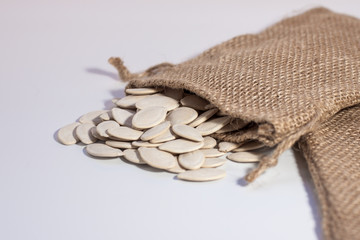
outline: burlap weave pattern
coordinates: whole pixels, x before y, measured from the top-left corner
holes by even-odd
[[[322,222],[324,233],[327,239],[331,239],[344,240],[344,239],[355,240],[360,239],[360,105],[358,105],[341,111],[328,121],[322,124],[320,128],[304,137],[300,142],[300,146],[307,160],[310,171],[316,187],[322,210]]]
[[[316,8],[297,16],[285,19],[258,34],[242,35],[211,48],[198,56],[182,63],[174,65],[166,63],[155,66],[140,74],[132,74],[125,67],[119,57],[108,60],[117,68],[122,79],[129,81],[129,86],[142,87],[156,86],[186,89],[206,99],[230,116],[254,122],[251,128],[224,134],[214,134],[216,138],[229,141],[240,142],[250,139],[256,139],[271,147],[277,145],[272,155],[264,157],[257,167],[245,179],[251,182],[268,168],[276,165],[278,156],[302,137],[302,141],[313,177],[316,183],[323,210],[324,230],[328,239],[360,239],[359,232],[354,228],[359,226],[359,173],[359,156],[359,130],[359,111],[343,111],[332,117],[341,110],[360,103],[360,20],[343,14],[338,14],[323,8]],[[337,120],[354,131],[349,133],[344,126],[337,126]],[[343,123],[349,120],[349,126]],[[351,139],[357,141],[351,145]],[[348,146],[355,148],[348,151]],[[330,149],[327,143],[335,148]],[[354,216],[358,219],[352,222]],[[335,169],[333,164],[340,167]]]
[[[343,108],[360,102],[360,69],[360,20],[351,17],[334,13],[322,8],[317,8],[300,15],[284,20],[256,35],[242,35],[209,49],[199,56],[177,65],[165,67],[146,75],[131,78],[130,84],[137,86],[164,86],[187,89],[205,98],[231,116],[253,121],[260,124],[259,129],[250,137],[259,139],[269,145],[273,145],[282,141],[285,137],[295,133],[303,126],[314,118],[316,113],[320,114],[323,120]],[[243,140],[236,137],[241,134],[227,135],[217,136],[225,139],[235,141]]]

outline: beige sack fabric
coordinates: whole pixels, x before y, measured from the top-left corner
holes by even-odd
[[[163,63],[153,67],[140,74],[132,74],[125,68],[120,58],[112,58],[108,61],[117,68],[122,79],[128,81],[130,86],[140,87],[157,86],[186,89],[208,100],[228,115],[253,122],[252,126],[244,130],[214,135],[218,139],[239,142],[251,139],[259,140],[269,146],[277,146],[272,155],[263,158],[258,167],[246,176],[246,180],[251,182],[269,167],[276,165],[278,156],[303,136],[303,144],[312,174],[318,188],[318,193],[323,208],[324,222],[328,229],[326,234],[331,239],[352,239],[345,233],[358,234],[347,230],[340,231],[335,226],[342,226],[339,222],[343,221],[343,213],[338,211],[345,205],[337,203],[345,199],[347,204],[357,201],[359,197],[341,198],[333,197],[343,193],[340,186],[350,185],[348,181],[359,182],[359,175],[353,174],[352,165],[357,163],[357,171],[359,166],[359,158],[349,161],[344,170],[344,175],[333,181],[331,175],[334,168],[319,162],[346,162],[347,159],[334,159],[332,155],[326,155],[330,160],[320,155],[328,142],[318,144],[318,128],[325,129],[332,124],[337,124],[334,115],[341,110],[360,103],[360,20],[349,16],[335,13],[323,8],[316,8],[294,17],[283,20],[260,33],[238,36],[206,51],[198,56],[180,64]],[[342,135],[342,128],[332,144],[341,146],[349,135]],[[348,157],[346,144],[344,149],[338,148],[337,156]],[[352,152],[359,152],[359,143]],[[354,126],[359,125],[359,121],[350,123]]]
[[[324,123],[315,131],[303,137],[299,143],[307,160],[312,177],[315,184],[321,206],[322,214],[322,222],[324,234],[327,239],[352,240],[360,239],[360,104],[343,110]]]

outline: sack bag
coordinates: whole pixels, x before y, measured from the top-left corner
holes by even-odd
[[[251,127],[238,131],[211,135],[217,139],[235,142],[243,142],[247,140],[257,140],[275,149],[271,155],[263,157],[258,166],[244,178],[250,183],[268,168],[276,165],[279,155],[300,139],[313,177],[317,187],[324,220],[324,231],[329,239],[360,239],[359,232],[351,227],[359,226],[359,221],[349,221],[354,215],[344,218],[344,214],[350,213],[356,206],[358,211],[353,214],[359,219],[359,153],[360,143],[358,131],[353,131],[349,135],[345,126],[359,129],[359,118],[355,116],[351,110],[343,110],[360,103],[360,20],[346,15],[335,13],[324,8],[316,8],[297,16],[285,19],[258,34],[241,35],[220,44],[185,62],[178,64],[162,63],[138,74],[130,73],[120,58],[110,58],[109,62],[117,68],[122,79],[129,82],[129,87],[167,87],[188,90],[207,100],[229,116],[252,122]],[[328,141],[335,146],[344,146],[335,153],[320,155],[329,150]],[[344,163],[347,167],[335,169],[330,163]],[[330,128],[345,121],[348,125],[339,126],[335,131]],[[342,176],[333,181],[332,170]],[[336,195],[347,194],[347,189],[356,195],[348,195],[342,198]],[[353,148],[350,155],[348,149],[351,145]],[[341,208],[348,203],[346,211]],[[338,230],[346,224],[346,229]],[[357,167],[353,172],[354,163]],[[355,106],[354,111],[359,112]]]
[[[360,104],[356,106],[342,110],[315,130],[302,138],[299,144],[304,154],[317,191],[318,198],[321,206],[323,231],[326,239],[360,239],[360,136]]]

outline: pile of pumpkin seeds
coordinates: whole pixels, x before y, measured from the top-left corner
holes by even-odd
[[[60,143],[70,145],[80,142],[86,145],[85,149],[88,154],[100,159],[121,157],[134,164],[147,164],[155,168],[165,170],[171,173],[176,173],[178,179],[190,181],[209,181],[223,178],[226,174],[224,170],[218,167],[224,165],[227,159],[237,162],[258,162],[263,154],[255,150],[265,148],[262,143],[252,141],[243,143],[219,142],[209,135],[216,133],[225,133],[239,130],[247,126],[247,122],[227,116],[207,101],[194,94],[186,93],[182,90],[167,88],[163,89],[147,88],[127,88],[125,97],[113,99],[114,107],[110,110],[102,110],[90,112],[81,116],[77,122],[65,126],[59,130],[57,136]]]

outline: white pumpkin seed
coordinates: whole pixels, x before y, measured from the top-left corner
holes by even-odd
[[[262,154],[251,152],[238,152],[230,154],[226,157],[230,160],[237,162],[258,162],[261,160],[262,156]]]
[[[98,157],[118,157],[123,155],[123,152],[119,149],[110,147],[110,146],[100,143],[92,143],[94,144],[87,145],[86,148],[87,153],[93,156]]]
[[[101,114],[99,117],[102,121],[107,121],[113,119],[111,111],[107,111],[107,112]]]
[[[211,148],[213,149],[200,149],[207,159],[208,158],[217,157],[221,156],[225,154],[224,152],[221,152],[217,149]]]
[[[94,126],[94,124],[92,123],[83,123],[77,127],[75,131],[76,135],[82,143],[87,144],[91,144],[96,142],[98,140],[92,135],[91,130]]]
[[[129,126],[127,127],[132,127],[132,119],[135,113],[135,111],[126,109],[116,108],[111,109],[112,115],[115,121],[119,123],[120,125]]]
[[[224,170],[215,168],[203,168],[195,170],[190,170],[185,172],[179,173],[177,176],[178,179],[189,181],[211,181],[220,179],[226,176],[226,172]]]
[[[133,148],[132,144],[130,142],[116,141],[112,140],[108,140],[104,143],[107,145],[115,148],[125,149],[129,149]]]
[[[145,141],[133,141],[132,144],[135,147],[157,147],[161,145],[161,143],[152,143]]]
[[[147,129],[155,126],[159,124],[165,120],[166,114],[166,109],[163,107],[156,106],[152,107],[144,108],[135,114],[132,120],[132,126],[138,129]]]
[[[149,129],[142,134],[141,139],[141,140],[146,141],[153,139],[163,134],[169,129],[171,125],[169,121],[164,121],[166,122],[161,123],[158,125]]]
[[[241,144],[237,143],[229,142],[221,142],[217,145],[219,146],[219,151],[221,152],[225,152],[225,153],[233,150],[234,149],[238,148]]]
[[[198,115],[197,111],[191,108],[187,107],[179,107],[170,112],[166,119],[171,122],[171,125],[180,124],[187,124],[191,122],[195,119],[196,119]]]
[[[70,124],[63,127],[58,131],[57,135],[59,142],[60,142],[65,145],[69,145],[76,144],[79,140],[79,139],[76,134],[75,129],[81,124],[77,122],[74,123]]]
[[[93,111],[85,114],[80,117],[78,121],[81,123],[89,123],[98,124],[103,121],[98,117],[102,114],[108,111],[109,110],[99,110],[97,111]]]
[[[128,141],[133,141],[138,140],[143,133],[142,131],[137,130],[127,127],[121,126],[123,127],[118,126],[120,127],[111,128],[107,130],[107,134],[112,137],[116,138],[117,140]]]
[[[120,99],[120,100],[115,103],[116,105],[122,108],[134,109],[137,107],[135,106],[137,102],[147,97],[149,95],[130,95],[125,97]]]
[[[158,148],[161,150],[167,151],[175,154],[179,154],[194,151],[200,149],[203,145],[205,143],[201,142],[196,142],[183,139],[177,139],[161,144]]]
[[[95,137],[97,139],[104,141],[106,141],[108,138],[100,136],[97,131],[96,128],[96,126],[94,126],[94,127],[90,129],[90,131],[93,137]]]
[[[202,149],[206,149],[213,148],[216,146],[217,142],[215,139],[209,136],[205,136],[207,137],[204,137],[204,147],[203,145]]]
[[[175,134],[186,139],[199,142],[204,141],[204,139],[198,131],[194,128],[187,125],[179,124],[175,124],[177,125],[172,126],[172,129]]]
[[[151,107],[163,107],[167,110],[165,111],[170,111],[178,107],[179,105],[178,101],[175,100],[169,97],[157,95],[151,95],[144,98],[142,99],[136,103],[136,108],[139,109],[145,109]]]
[[[96,130],[99,135],[104,138],[108,138],[110,136],[107,134],[107,130],[113,128],[120,127],[120,125],[116,122],[112,120],[108,121],[106,121],[102,122],[96,126]]]
[[[209,119],[219,110],[216,108],[208,110],[207,111],[203,113],[199,116],[192,122],[189,125],[189,126],[194,127],[196,127],[202,123],[206,122]]]
[[[206,136],[204,135],[209,135],[216,132],[217,131],[227,124],[228,124],[231,118],[227,116],[226,117],[222,117],[213,119],[203,123],[197,126],[196,128],[200,133],[201,135]]]
[[[199,169],[203,164],[205,160],[205,156],[204,155],[200,150],[197,150],[195,151],[182,154],[179,155],[178,160],[179,163],[183,168],[191,170]]]
[[[151,143],[161,143],[170,141],[176,139],[176,136],[171,129],[167,129],[164,133],[150,140]]]
[[[128,94],[135,95],[145,95],[152,94],[162,91],[162,89],[148,88],[129,88],[124,91]]]
[[[177,163],[177,161],[176,157],[169,153],[164,151],[159,150],[156,148],[152,148],[140,147],[138,150],[142,159],[149,165],[155,168],[164,169],[170,169],[175,167]]]
[[[224,165],[227,160],[224,158],[216,157],[218,158],[205,158],[205,160],[202,166],[200,167],[205,168],[213,168],[218,167]]]

